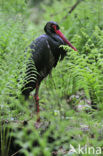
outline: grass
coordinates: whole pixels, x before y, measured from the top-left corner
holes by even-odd
[[[73,0],[69,5],[67,1],[61,1],[61,6],[59,1],[53,1],[50,7],[47,2],[41,2],[38,9],[33,9],[38,13],[33,16],[36,24],[33,24],[28,17],[31,12],[26,3],[19,1],[15,4],[12,0],[9,2],[3,3],[3,7],[0,11],[1,16],[0,21],[0,85],[0,113],[1,117],[0,122],[0,136],[1,141],[0,150],[2,156],[6,156],[14,154],[17,155],[34,156],[42,155],[46,156],[53,155],[71,155],[76,156],[75,152],[70,152],[70,143],[78,151],[78,144],[85,149],[85,146],[95,148],[95,154],[92,150],[90,156],[102,153],[103,141],[103,122],[102,118],[103,110],[103,60],[103,23],[101,10],[103,1],[87,1],[89,0],[84,1],[62,22],[62,18],[66,15],[68,11],[65,7],[69,8],[76,2]],[[78,52],[75,52],[66,46],[62,47],[67,50],[67,55],[64,60],[59,62],[56,68],[52,70],[52,76],[48,76],[41,84],[39,93],[40,99],[40,107],[41,125],[39,129],[35,128],[36,115],[34,109],[34,103],[32,95],[29,101],[25,101],[21,94],[21,89],[27,61],[29,56],[29,51],[26,57],[24,52],[26,47],[38,36],[43,33],[43,25],[49,20],[57,21],[61,27],[62,31],[78,50]],[[43,16],[40,22],[38,17],[42,15],[38,11],[40,8]],[[84,151],[83,155],[87,156],[89,154]],[[100,147],[100,152],[96,150],[97,147]],[[12,3],[14,7],[10,7]]]

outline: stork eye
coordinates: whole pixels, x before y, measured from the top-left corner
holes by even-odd
[[[54,23],[52,26],[54,30],[59,30],[59,26],[58,25],[54,25]]]
[[[60,29],[58,25],[56,25],[56,29],[59,30]]]

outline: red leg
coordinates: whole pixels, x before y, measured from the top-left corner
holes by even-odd
[[[39,90],[39,86],[37,82],[36,85],[36,89],[34,97],[36,102],[36,106],[37,118],[37,122],[40,122],[40,118],[39,113],[40,109],[39,111],[39,98],[38,94]]]

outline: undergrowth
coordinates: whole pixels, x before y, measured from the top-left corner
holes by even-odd
[[[11,0],[5,3],[2,2],[0,13],[1,16],[0,21],[0,93],[0,113],[1,117],[0,122],[0,138],[1,142],[0,147],[1,156],[13,155],[11,154],[30,156],[35,156],[42,155],[46,156],[53,155],[78,155],[71,151],[70,144],[78,150],[78,143],[84,148],[85,146],[99,147],[103,148],[103,122],[102,118],[103,114],[103,30],[102,9],[103,0],[97,1],[88,0],[82,1],[72,13],[68,14],[68,11],[75,2],[66,0],[57,1],[53,0],[52,3],[47,0],[38,3],[38,9],[34,5],[34,10],[37,14],[34,15],[34,25],[29,18],[32,12],[29,7],[28,3],[33,4],[29,1],[17,1],[15,2]],[[62,31],[78,50],[77,53],[67,46],[62,46],[67,52],[67,54],[63,61],[59,62],[56,68],[52,70],[52,75],[48,76],[41,84],[39,93],[40,99],[40,105],[41,127],[38,129],[35,128],[36,115],[34,111],[34,101],[31,95],[29,101],[25,101],[21,94],[21,90],[23,83],[23,79],[27,62],[29,57],[29,51],[25,53],[25,49],[29,46],[31,42],[43,32],[43,27],[46,22],[51,20],[58,22]],[[38,18],[42,11],[42,18]],[[86,156],[89,154],[85,153],[84,155]],[[68,16],[64,18],[67,14]],[[37,24],[41,22],[41,24]]]

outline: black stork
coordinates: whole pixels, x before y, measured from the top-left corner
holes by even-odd
[[[59,45],[68,45],[73,49],[76,51],[78,50],[64,37],[64,36],[60,30],[60,29],[57,23],[52,21],[49,22],[48,21],[44,28],[45,34],[42,35],[32,42],[30,46],[31,58],[31,59],[35,65],[37,72],[36,77],[34,73],[35,73],[35,67],[33,72],[33,68],[29,69],[30,65],[31,64],[27,65],[26,75],[25,80],[26,78],[26,83],[24,83],[24,85],[22,89],[22,94],[25,96],[26,100],[29,96],[31,91],[32,91],[35,89],[36,89],[34,97],[35,97],[36,105],[37,117],[38,115],[37,122],[41,121],[40,120],[39,113],[39,98],[38,93],[40,84],[43,79],[51,72],[52,68],[56,66],[58,61],[63,59],[66,54],[66,51]]]

